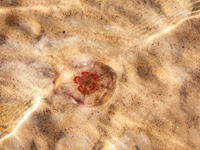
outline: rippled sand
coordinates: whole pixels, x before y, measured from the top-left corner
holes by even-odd
[[[195,0],[107,0],[6,0],[0,0],[0,131],[0,150],[187,150],[200,150],[200,145],[200,57],[200,1]],[[94,64],[97,62],[101,66],[106,66],[111,69],[103,70],[109,74],[109,78],[101,80],[103,92],[107,95],[103,99],[100,92],[96,94],[87,93],[87,101],[97,104],[94,97],[98,97],[98,105],[84,105],[83,97],[73,82],[73,77],[80,73],[81,66]],[[58,87],[56,93],[54,86]],[[58,78],[58,83],[53,82]]]

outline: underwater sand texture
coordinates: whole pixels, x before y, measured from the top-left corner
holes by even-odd
[[[200,1],[196,0],[27,0],[0,0],[0,7],[0,130],[0,150],[200,150],[200,145],[200,39]],[[95,71],[96,76],[101,77],[95,84],[100,83],[100,90],[88,91],[84,94],[77,90],[78,85],[73,82],[73,76],[79,76],[85,67]]]

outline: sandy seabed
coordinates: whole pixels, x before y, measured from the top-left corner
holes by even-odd
[[[0,7],[0,130],[0,150],[200,150],[200,145],[200,40],[200,1],[196,0],[0,0]],[[91,66],[96,63],[100,64],[97,68],[103,68],[105,77],[100,79],[101,89],[84,94],[77,90],[77,85],[73,82],[74,76],[80,75],[86,65]],[[100,76],[102,70],[96,69],[96,74]],[[89,104],[99,104],[97,105],[84,105],[86,100]]]

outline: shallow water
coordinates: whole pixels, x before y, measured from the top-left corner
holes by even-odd
[[[34,1],[16,0],[1,0],[0,5],[0,102],[0,150],[103,150],[167,150],[200,149],[199,123],[200,97],[199,91],[200,75],[200,31],[199,20],[200,1],[194,0],[143,0],[75,0],[71,1],[55,0],[38,0]],[[98,89],[90,92],[82,92],[74,82],[74,77],[88,70],[99,76],[104,75],[97,83],[101,83]]]

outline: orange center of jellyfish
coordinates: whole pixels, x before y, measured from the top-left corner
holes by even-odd
[[[93,91],[97,89],[97,82],[96,84],[98,76],[95,74],[87,72],[82,72],[82,76],[75,76],[74,79],[74,83],[78,84],[79,86],[78,85],[78,90],[83,94],[87,92],[88,91]]]

